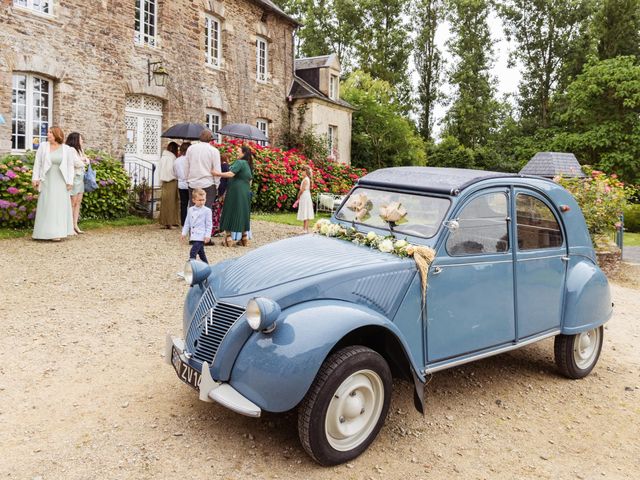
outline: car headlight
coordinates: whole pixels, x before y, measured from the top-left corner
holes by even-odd
[[[261,331],[265,333],[270,333],[274,330],[276,325],[275,323],[281,312],[280,306],[275,301],[262,297],[256,297],[258,298],[253,298],[247,303],[246,312],[246,318],[247,322],[252,329],[256,331]]]
[[[185,264],[184,271],[184,278],[186,282],[190,285],[194,285],[202,283],[203,281],[207,279],[211,272],[211,267],[207,264],[197,260],[191,259]]]

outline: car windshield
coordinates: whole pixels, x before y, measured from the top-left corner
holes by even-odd
[[[356,188],[345,201],[335,216],[337,220],[388,230],[392,228],[395,233],[428,238],[433,236],[437,231],[450,204],[449,199],[399,192],[378,190],[367,188]]]

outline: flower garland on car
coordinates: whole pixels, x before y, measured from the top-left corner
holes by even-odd
[[[339,224],[333,223],[326,219],[322,219],[316,222],[313,229],[315,233],[329,237],[333,237],[351,242],[357,245],[361,245],[376,249],[384,253],[391,253],[403,257],[413,257],[421,277],[423,306],[426,299],[426,294],[428,270],[430,265],[435,257],[435,250],[429,247],[411,244],[405,240],[400,240],[396,239],[392,236],[381,236],[372,231],[365,234],[352,227],[346,228]]]

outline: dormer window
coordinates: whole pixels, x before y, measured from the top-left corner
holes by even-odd
[[[256,48],[257,70],[257,81],[262,82],[267,82],[268,76],[268,53],[267,42],[264,38],[258,37],[256,40]]]
[[[205,45],[206,63],[211,66],[220,67],[221,65],[221,53],[222,49],[221,40],[221,26],[220,22],[217,18],[210,16],[206,16],[205,21]]]
[[[157,0],[136,0],[135,7],[135,43],[141,45],[157,46],[157,41],[156,37],[157,29],[157,17],[158,9]]]
[[[13,5],[24,8],[45,14],[51,14],[51,1],[47,0],[14,0]]]
[[[337,75],[330,74],[329,85],[329,97],[334,100],[337,100],[339,97],[339,80]]]

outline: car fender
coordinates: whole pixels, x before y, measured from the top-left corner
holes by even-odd
[[[239,392],[266,411],[281,412],[294,408],[305,396],[323,362],[333,348],[343,337],[356,329],[367,326],[377,326],[388,329],[400,342],[415,374],[419,375],[419,371],[410,356],[406,343],[395,325],[382,315],[364,306],[336,300],[317,300],[296,305],[282,312],[278,320],[276,329],[271,333],[256,332],[247,341],[240,352],[234,364],[229,383]]]
[[[578,259],[571,262],[567,276],[565,308],[561,334],[572,335],[597,327],[608,321],[612,314],[612,305],[609,284],[607,278],[597,265],[591,259],[584,257],[578,257]]]

